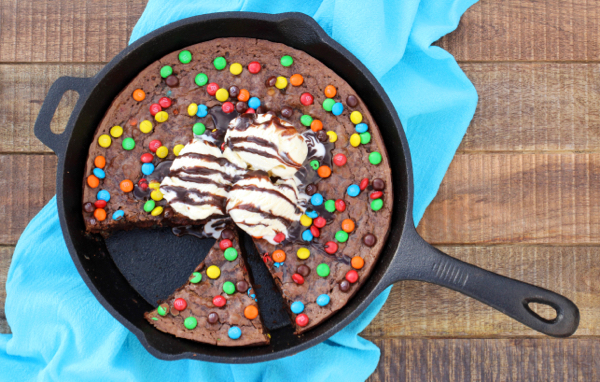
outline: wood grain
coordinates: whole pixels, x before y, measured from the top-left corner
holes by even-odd
[[[6,286],[7,276],[12,257],[14,251],[14,247],[0,247],[0,333],[9,333],[10,329],[7,322],[5,314]]]

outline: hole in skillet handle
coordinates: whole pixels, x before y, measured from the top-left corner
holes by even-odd
[[[550,302],[538,299],[525,299],[523,302],[524,307],[533,315],[537,318],[549,324],[552,324],[557,322],[563,314],[561,307],[557,305]]]

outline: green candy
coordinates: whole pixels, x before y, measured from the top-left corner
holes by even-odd
[[[228,281],[223,284],[223,290],[226,294],[230,295],[234,294],[236,289],[234,284],[232,282]]]
[[[314,160],[310,162],[310,166],[315,170],[318,170],[320,166],[320,163],[316,160]]]
[[[197,135],[201,135],[205,133],[206,129],[205,125],[202,123],[198,122],[193,125],[193,134]]]
[[[221,70],[225,68],[227,64],[227,62],[225,58],[223,57],[218,57],[214,59],[213,63],[214,67],[218,70]]]
[[[237,250],[231,246],[224,251],[224,255],[225,259],[229,261],[233,261],[237,258],[238,254]]]
[[[188,50],[184,50],[180,52],[178,57],[180,62],[184,64],[191,62],[192,58],[192,54]]]
[[[304,126],[309,127],[310,127],[312,122],[313,122],[313,118],[309,115],[302,115],[300,119],[300,121]]]
[[[158,321],[158,318],[156,317],[152,317],[152,320]]]
[[[169,76],[173,73],[173,70],[171,66],[165,65],[167,66],[163,66],[160,70],[160,74],[162,78],[165,78]]]
[[[155,201],[151,199],[147,201],[146,201],[144,205],[144,211],[150,213],[155,207]]]
[[[323,101],[323,109],[329,112],[333,111],[332,110],[332,108],[335,103],[335,101],[331,98],[327,98],[327,99]]]
[[[336,208],[335,207],[335,201],[333,200],[327,200],[324,204],[325,208],[327,211],[332,213],[335,212]]]
[[[122,145],[123,149],[128,150],[128,151],[134,149],[135,145],[135,142],[133,138],[129,137],[128,137],[124,139],[123,138]]]
[[[202,280],[202,276],[200,272],[193,272],[192,276],[189,278],[189,282],[194,283],[194,284],[199,282]]]
[[[371,202],[371,206],[372,210],[377,211],[379,211],[383,206],[383,200],[381,199],[376,199]]]
[[[208,80],[208,78],[206,74],[202,73],[198,73],[195,78],[195,83],[199,86],[203,86],[207,84]]]
[[[157,309],[157,313],[161,316],[165,316],[167,313],[167,311],[161,306],[160,305]]]
[[[317,273],[320,277],[327,277],[330,273],[330,268],[326,263],[322,263],[318,265],[316,269]]]
[[[287,55],[284,56],[280,58],[282,59],[280,61],[282,66],[287,67],[291,66],[293,63],[293,59],[291,56]]]
[[[348,233],[342,230],[336,232],[335,237],[337,241],[343,243],[347,241],[348,239]]]
[[[192,316],[188,317],[184,320],[184,326],[189,330],[191,330],[197,327],[197,319],[194,317],[190,317]]]
[[[360,134],[361,144],[366,144],[370,143],[371,139],[371,135],[369,132],[365,132]]]
[[[382,161],[382,155],[378,152],[373,152],[369,154],[369,160],[371,164],[376,165],[380,164]]]

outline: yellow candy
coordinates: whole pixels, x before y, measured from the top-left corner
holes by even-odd
[[[302,260],[304,260],[308,259],[310,255],[310,251],[306,248],[302,247],[303,248],[298,249],[297,253],[297,257]]]
[[[241,64],[237,63],[233,63],[230,67],[230,72],[234,75],[238,75],[242,73],[243,68]]]
[[[219,88],[221,89],[218,89],[215,95],[216,99],[221,102],[225,102],[229,98],[229,94],[227,90],[223,88]]]
[[[160,159],[167,157],[168,153],[168,151],[167,147],[163,146],[161,146],[156,150],[156,154]]]
[[[163,195],[161,191],[158,189],[157,189],[151,192],[151,198],[155,201],[159,201],[163,199]]]
[[[148,120],[145,120],[141,122],[139,127],[142,132],[146,134],[152,132],[153,127],[152,123]]]
[[[353,147],[357,147],[359,146],[361,142],[360,135],[356,133],[354,133],[350,138],[350,143]]]
[[[194,103],[192,103],[188,106],[187,111],[190,116],[195,116],[198,110],[198,105]]]
[[[178,144],[173,148],[173,152],[175,156],[179,156],[180,151],[185,147],[183,144]]]
[[[333,131],[328,131],[327,134],[329,137],[329,141],[332,142],[336,142],[338,138],[336,133]]]
[[[355,124],[357,124],[361,123],[363,119],[362,114],[358,111],[353,111],[350,116],[351,122]]]
[[[162,214],[163,212],[163,208],[162,206],[158,206],[154,208],[151,213],[152,216],[158,216]]]
[[[286,88],[288,84],[288,80],[284,77],[280,76],[276,79],[275,87],[279,88],[277,89],[282,89]]]
[[[115,138],[116,138],[120,137],[123,133],[123,129],[122,127],[117,125],[118,126],[113,126],[110,130],[110,135]]]
[[[213,265],[210,265],[206,271],[207,276],[212,279],[217,279],[220,275],[220,270],[217,266]]]
[[[305,214],[303,214],[300,219],[300,223],[304,226],[306,227],[310,227],[312,224],[312,219]]]
[[[168,120],[168,113],[165,111],[159,111],[155,116],[155,120],[160,123],[164,122]]]
[[[98,139],[98,143],[101,147],[106,148],[108,148],[111,144],[112,141],[109,135],[103,134]]]
[[[158,190],[160,186],[160,182],[155,181],[151,181],[149,184],[149,188],[150,188],[154,190]]]

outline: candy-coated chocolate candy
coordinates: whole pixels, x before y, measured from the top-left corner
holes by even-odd
[[[162,144],[160,140],[152,140],[149,144],[149,148],[151,152],[156,152],[158,148],[162,146]]]
[[[261,65],[260,63],[256,61],[253,61],[248,64],[248,71],[253,74],[255,74],[259,73],[261,69]]]
[[[166,78],[165,81],[167,85],[167,86],[172,87],[170,88],[177,87],[179,84],[179,80],[175,75],[171,75]],[[169,93],[168,91],[167,93]]]
[[[223,285],[223,290],[226,294],[231,295],[235,293],[236,289],[234,284],[230,281],[226,281]]]
[[[317,273],[320,277],[325,277],[329,276],[330,272],[330,268],[328,264],[324,263],[322,263],[318,265],[316,269]]]
[[[191,52],[187,50],[184,50],[179,53],[178,58],[181,63],[186,64],[192,61],[192,56]]]
[[[128,151],[133,150],[135,147],[135,142],[133,138],[129,137],[128,137],[124,139],[123,138],[122,145],[123,149],[127,150]]]
[[[330,98],[326,98],[328,99],[324,100],[322,105],[324,110],[330,112],[332,111],[334,104],[335,106],[336,101]]]
[[[288,106],[283,106],[280,112],[283,118],[291,118],[293,114],[293,110],[292,108]]]
[[[366,144],[370,143],[371,139],[371,135],[369,132],[365,132],[360,134],[361,144]]]
[[[157,180],[153,180],[149,183],[149,187],[154,190],[159,189],[160,185],[160,182],[156,181]]]
[[[156,113],[155,118],[156,121],[160,123],[166,122],[168,119],[168,113],[164,111],[159,111],[161,112]]]
[[[253,305],[248,305],[244,310],[244,315],[247,319],[251,320],[256,318],[258,315],[258,311],[257,307]]]
[[[364,260],[363,258],[359,256],[356,256],[352,258],[351,263],[352,267],[356,269],[361,269],[364,265]]]
[[[205,125],[203,123],[199,122],[193,125],[193,134],[196,135],[201,135],[205,133],[206,129]]]
[[[325,86],[324,93],[327,98],[334,98],[337,93],[337,92],[336,88],[332,85]]]
[[[128,179],[126,179],[120,182],[120,189],[124,192],[129,192],[133,191],[134,186],[132,181]]]
[[[217,92],[219,89],[219,88],[218,84],[214,83],[209,83],[206,88],[207,92],[209,95],[214,96]]]
[[[150,105],[149,110],[151,115],[154,116],[159,112],[162,111],[162,107],[157,103],[155,103]]]
[[[360,123],[355,126],[355,128],[356,132],[360,134],[367,132],[368,128],[368,125],[364,123]]]
[[[245,102],[249,101],[250,97],[249,91],[245,89],[241,89],[237,98],[239,102],[240,101]]]
[[[170,107],[172,103],[171,99],[167,97],[161,97],[159,100],[159,105],[164,109]]]
[[[339,287],[340,291],[345,292],[347,292],[350,288],[351,285],[350,284],[347,280],[343,280],[339,283]]]
[[[168,148],[165,146],[161,146],[157,149],[156,154],[156,156],[162,159],[168,156]]]
[[[98,139],[98,143],[101,147],[106,148],[107,148],[110,146],[112,141],[110,136],[106,134],[102,134]]]
[[[348,95],[346,99],[346,104],[351,107],[356,107],[358,104],[358,99],[356,96],[352,95]]]
[[[302,239],[305,241],[312,241],[314,237],[313,236],[310,230],[306,230],[302,232]]]
[[[286,258],[286,255],[284,251],[279,249],[273,252],[271,256],[274,262],[284,262]]]
[[[84,203],[83,208],[85,212],[90,213],[94,212],[95,208],[96,208],[93,203],[89,202],[85,202],[87,203]]]
[[[355,222],[350,219],[344,219],[342,222],[341,227],[342,225],[342,230],[348,233],[354,231],[355,227]]]
[[[144,163],[148,163],[152,162],[153,159],[153,155],[149,153],[143,153],[141,157],[141,161]]]
[[[161,316],[166,316],[166,315],[169,311],[169,305],[165,303],[160,305],[157,308],[157,313]]]
[[[141,122],[139,126],[141,132],[147,134],[152,132],[153,128],[151,121],[147,120],[145,120]]]
[[[309,258],[310,254],[310,250],[304,247],[302,247],[297,250],[297,257],[302,260],[305,260]]]
[[[231,240],[227,239],[224,239],[219,242],[220,249],[224,251],[228,248],[232,247],[233,244]]]
[[[338,137],[336,133],[332,131],[328,131],[326,134],[328,135],[330,143],[331,142],[336,142]]]
[[[303,115],[302,115],[300,119],[301,124],[307,127],[310,127],[312,122],[313,122],[313,118],[309,115],[305,115],[307,114]]]
[[[179,144],[175,146],[174,145],[173,152],[175,156],[179,156],[180,151],[185,147],[183,144]]]
[[[196,116],[200,117],[201,118],[206,117],[208,114],[208,107],[205,105],[198,105],[198,112],[197,110]]]
[[[352,184],[354,185],[350,185],[347,189],[347,194],[352,197],[355,197],[359,195],[360,191],[360,189],[358,185]]]
[[[317,138],[320,142],[324,142],[323,143],[328,141],[329,137],[325,131],[322,130],[317,132]]]
[[[241,280],[236,283],[236,290],[241,293],[245,293],[249,288],[249,284],[245,281],[243,280]]]
[[[151,215],[154,216],[158,216],[162,214],[164,209],[163,208],[162,206],[157,206],[151,211]]]
[[[98,168],[102,169],[104,168],[106,164],[106,160],[104,156],[98,155],[100,156],[96,156],[94,160],[94,165]]]
[[[194,317],[190,316],[186,318],[185,317],[184,324],[185,328],[189,330],[192,330],[197,327],[197,319]]]
[[[344,200],[339,199],[335,201],[335,209],[340,212],[341,212],[345,211],[346,207],[346,204]]]
[[[292,57],[288,55],[284,55],[283,57],[282,55],[280,62],[282,66],[287,67],[291,66],[293,63],[293,59]]]
[[[148,213],[152,212],[152,211],[155,207],[155,201],[151,199],[147,201],[146,201],[143,208],[144,208],[144,211]]]
[[[106,207],[107,203],[105,200],[96,200],[98,201],[94,202],[94,206],[97,208],[102,208]]]
[[[202,279],[202,274],[199,272],[193,272],[189,279],[189,282],[194,284],[199,283]]]
[[[167,65],[165,66],[163,66],[160,70],[160,74],[162,78],[165,78],[173,74],[173,70],[171,66]]]
[[[361,123],[363,119],[362,114],[358,111],[354,111],[350,114],[350,118],[351,122],[355,124],[355,125]]]
[[[195,116],[198,111],[198,105],[195,103],[190,103],[188,106],[187,111],[189,116]]]
[[[223,296],[217,295],[219,296],[215,296],[212,301],[214,306],[218,307],[222,307],[226,305],[226,300]]]
[[[367,178],[363,178],[360,183],[359,186],[359,187],[361,191],[365,190],[368,186],[369,182],[369,179]]]
[[[225,102],[229,97],[229,94],[227,90],[223,88],[221,88],[217,90],[215,94],[216,99],[221,102]]]
[[[357,279],[359,278],[358,273],[356,270],[351,270],[346,273],[345,278],[348,282],[353,283],[354,283],[359,280]]]
[[[277,77],[273,76],[270,77],[269,76],[265,82],[265,86],[267,87],[271,87],[275,86],[277,79]]]
[[[329,295],[325,294],[322,294],[317,297],[316,302],[319,306],[325,306],[329,304],[330,300],[330,299]]]
[[[292,279],[295,283],[300,285],[304,284],[304,280],[305,281],[303,276],[297,273],[296,273],[292,275]]]
[[[300,301],[294,301],[290,306],[291,311],[295,314],[299,314],[303,312],[304,310],[304,304]]]
[[[223,57],[216,57],[213,62],[214,67],[218,70],[221,70],[225,68],[227,64],[227,62],[225,58]]]
[[[304,106],[308,106],[313,104],[314,100],[314,98],[310,93],[304,92],[306,93],[302,93],[300,97],[300,101]]]
[[[313,160],[310,162],[310,166],[315,170],[319,170],[318,169],[320,166],[320,164],[318,160]]]
[[[248,101],[248,106],[256,110],[256,109],[261,106],[261,102],[259,98],[255,97],[251,97]]]
[[[107,215],[105,210],[102,208],[97,208],[94,212],[94,217],[99,221],[103,221],[105,220]]]
[[[105,177],[105,173],[102,169],[98,168],[94,168],[93,173],[96,177],[100,179],[104,179]]]
[[[208,78],[206,74],[202,73],[198,73],[195,77],[195,83],[199,86],[203,86],[207,84],[208,80]]]
[[[298,315],[297,315],[295,320],[297,325],[301,327],[308,325],[309,320],[307,315],[303,313],[302,313]]]
[[[332,241],[329,241],[325,243],[324,247],[325,251],[329,254],[334,254],[338,249],[338,244]]]
[[[210,324],[214,324],[218,322],[219,321],[219,317],[217,313],[215,312],[210,312],[208,316],[207,315],[207,320]]]
[[[281,76],[279,76],[276,78],[275,87],[279,89],[284,89],[287,87],[288,81],[285,77]]]
[[[162,200],[164,196],[163,195],[159,188],[156,190],[152,191],[151,196],[151,197],[154,201],[158,201]]]
[[[155,166],[151,163],[144,163],[143,165],[142,163],[141,169],[142,173],[147,176],[152,174],[154,172]]]
[[[144,178],[143,178],[138,181],[138,187],[139,187],[144,191],[146,191],[149,187],[148,181]]]
[[[310,183],[312,184],[308,184],[305,189],[305,192],[310,196],[314,195],[318,190],[318,187],[314,184]]]
[[[220,269],[216,265],[212,265],[208,267],[206,271],[207,276],[212,279],[217,279],[220,275]]]
[[[247,114],[254,114],[255,112],[255,110],[251,108],[249,108],[244,112]]]
[[[346,164],[347,163],[347,159],[345,155],[341,153],[337,153],[339,154],[334,155],[333,159],[333,163],[338,166],[342,166]]]
[[[331,174],[331,170],[328,166],[324,165],[322,166],[320,166],[317,171],[318,175],[322,178],[326,178],[330,176]]]
[[[320,237],[320,232],[318,228],[313,225],[313,226],[310,227],[310,232],[312,235],[312,236],[317,238]]]
[[[315,211],[310,210],[312,211],[307,211],[305,212],[306,216],[307,216],[312,219],[314,219],[318,217],[318,213]]]
[[[310,273],[310,268],[304,264],[302,264],[297,267],[296,273],[303,277],[307,277]]]
[[[319,206],[319,205],[323,204],[323,196],[319,193],[315,193],[311,198],[311,204],[315,206]]]
[[[99,200],[103,200],[107,202],[111,201],[110,200],[110,193],[106,190],[100,190],[97,194],[97,199]]]
[[[134,99],[135,100],[139,102],[144,100],[146,96],[145,92],[141,89],[135,89],[132,95]]]
[[[110,135],[115,138],[116,138],[120,137],[123,133],[123,129],[121,126],[115,125],[110,130]]]
[[[319,131],[323,129],[323,125],[321,121],[317,119],[314,119],[311,123],[310,127],[312,131],[318,132]]]
[[[300,221],[301,225],[306,226],[304,227],[309,227],[311,226],[313,222],[312,220],[308,215],[304,214],[302,216],[301,214]]]
[[[378,199],[382,197],[383,196],[383,192],[379,191],[374,191],[376,192],[371,193],[369,197],[372,199]]]
[[[356,147],[358,147],[359,146],[361,142],[360,135],[356,133],[353,133],[350,138],[350,142],[351,146]]]
[[[372,210],[377,211],[379,211],[383,206],[383,200],[381,199],[376,199],[371,202],[371,206]]]
[[[313,223],[316,227],[321,228],[325,227],[326,223],[326,219],[322,217],[316,217],[318,218],[314,219]]]
[[[230,102],[224,102],[222,106],[222,109],[224,113],[228,114],[234,111],[235,110],[235,106]]]
[[[298,86],[302,85],[302,84],[304,80],[303,76],[300,74],[295,74],[290,77],[290,82],[292,85],[297,87]]]
[[[273,240],[278,243],[281,243],[284,239],[285,241],[285,234],[281,233],[278,233],[274,238]]]
[[[332,213],[335,212],[336,208],[335,207],[335,201],[333,200],[327,200],[324,204],[325,208],[327,211]]]
[[[231,247],[224,250],[224,255],[225,259],[229,261],[233,261],[237,258],[238,254],[237,250],[235,248]]]
[[[236,340],[240,338],[242,334],[242,332],[240,328],[236,326],[231,326],[228,331],[228,335],[230,339]]]
[[[187,306],[187,302],[182,298],[178,298],[174,300],[173,304],[174,308],[178,310],[179,311],[183,311]]]
[[[369,154],[369,160],[371,164],[376,165],[380,164],[382,161],[382,155],[378,152],[373,152]]]
[[[243,69],[242,65],[238,63],[234,63],[230,65],[230,73],[237,76],[238,75],[242,73]]]
[[[335,237],[337,241],[343,243],[347,241],[349,236],[348,233],[342,230],[336,232]]]
[[[373,180],[372,185],[374,190],[379,191],[383,191],[385,188],[385,181],[379,178],[377,178]]]
[[[336,102],[332,107],[331,112],[334,114],[332,115],[338,116],[342,114],[343,112],[343,104],[339,102]]]

